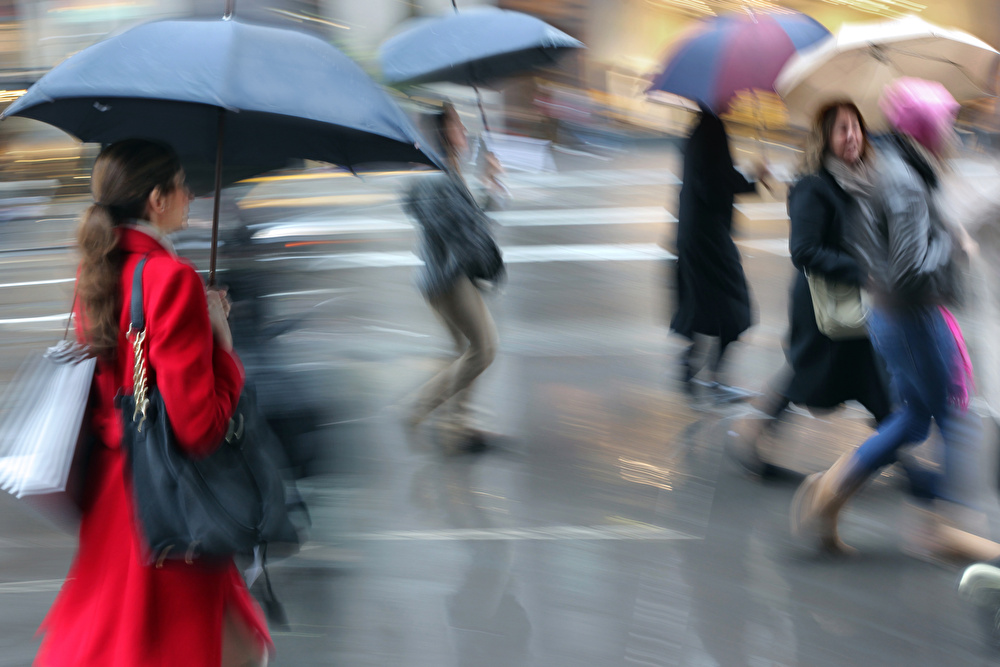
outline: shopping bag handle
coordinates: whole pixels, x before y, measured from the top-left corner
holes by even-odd
[[[78,294],[78,285],[74,284],[74,293],[69,314],[68,312],[66,327],[64,331],[63,341],[68,340],[68,332],[73,320]]]

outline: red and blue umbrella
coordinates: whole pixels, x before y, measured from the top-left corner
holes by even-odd
[[[718,113],[724,112],[732,99],[739,91],[752,90],[774,91],[774,81],[791,55],[830,36],[830,32],[814,19],[801,13],[788,11],[783,13],[735,13],[704,20],[681,38],[647,92],[660,91],[703,103]]]

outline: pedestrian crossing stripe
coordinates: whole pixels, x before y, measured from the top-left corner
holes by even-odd
[[[343,535],[344,540],[369,541],[486,541],[529,540],[533,541],[574,540],[635,540],[664,541],[697,540],[701,538],[667,528],[643,524],[623,525],[562,525],[531,527],[507,528],[411,530],[391,530]]]
[[[540,245],[506,246],[502,247],[505,264],[560,262],[646,261],[669,260],[676,259],[676,256],[655,244],[573,244],[569,245]],[[258,258],[258,262],[283,262],[292,261],[304,263],[313,271],[359,268],[418,267],[424,263],[411,251],[373,252],[355,252],[320,255],[298,254]]]
[[[536,209],[493,212],[491,216],[502,228],[619,225],[676,223],[676,217],[661,206],[642,207],[606,207],[578,209]],[[399,214],[376,216],[357,216],[270,223],[255,226],[254,239],[260,241],[274,241],[282,239],[336,235],[412,232],[415,228],[400,210]],[[201,241],[198,245],[207,247],[207,243]]]

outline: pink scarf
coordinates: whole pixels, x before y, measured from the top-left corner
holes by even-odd
[[[963,334],[957,321],[951,312],[944,306],[940,306],[941,313],[955,341],[961,362],[955,371],[952,380],[954,394],[951,398],[964,412],[968,409],[971,393],[975,388],[972,363],[968,353]]]

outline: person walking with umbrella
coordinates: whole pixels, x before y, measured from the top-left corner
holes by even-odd
[[[887,86],[880,105],[893,131],[886,139],[879,157],[877,183],[869,203],[869,212],[855,226],[852,247],[867,277],[867,286],[874,302],[867,324],[873,343],[886,362],[899,394],[899,404],[873,435],[854,451],[844,455],[826,472],[813,474],[804,481],[791,504],[792,532],[801,537],[811,533],[824,550],[839,552],[847,550],[838,533],[838,517],[845,504],[880,469],[900,459],[900,449],[927,439],[933,421],[944,439],[941,472],[926,470],[907,460],[907,471],[914,497],[929,507],[935,501],[968,506],[975,465],[972,454],[977,433],[963,412],[967,409],[972,371],[959,327],[946,307],[959,297],[955,254],[963,235],[949,226],[935,204],[935,192],[939,186],[939,157],[946,151],[959,105],[942,85],[924,80],[903,78]],[[928,510],[924,543],[916,546],[939,555],[984,560],[1000,556],[1000,545],[956,527]]]
[[[446,163],[444,174],[419,179],[407,194],[405,209],[419,224],[421,235],[419,254],[425,263],[418,278],[421,291],[454,340],[457,355],[448,365],[421,388],[406,423],[411,434],[433,412],[450,401],[450,413],[442,419],[443,448],[447,451],[480,451],[487,446],[483,433],[474,427],[470,420],[469,401],[473,382],[495,359],[497,344],[497,330],[479,289],[480,282],[496,282],[502,280],[505,271],[501,254],[493,238],[491,221],[474,199],[462,175],[460,158],[468,146],[465,129],[454,107],[448,102],[434,117],[435,133]]]
[[[732,238],[732,210],[735,194],[754,192],[757,181],[768,172],[763,164],[757,166],[755,180],[748,180],[734,167],[723,122],[709,106],[700,101],[700,119],[687,141],[684,156],[683,183],[680,194],[676,246],[676,308],[671,321],[671,330],[691,341],[681,358],[681,378],[688,393],[695,397],[698,393],[699,358],[706,352],[698,335],[716,338],[717,344],[709,364],[712,379],[706,384],[712,399],[722,403],[745,399],[749,393],[723,383],[724,357],[729,347],[752,323],[750,296],[739,253]]]
[[[127,140],[107,146],[96,160],[91,180],[94,202],[83,215],[76,235],[81,255],[75,312],[82,338],[98,356],[88,423],[94,439],[89,456],[78,551],[65,583],[43,625],[44,639],[35,663],[39,667],[138,667],[146,665],[185,665],[207,667],[266,664],[271,642],[265,621],[232,560],[163,559],[151,564],[136,513],[134,494],[143,492],[130,487],[122,442],[123,422],[117,398],[133,382],[132,345],[127,336],[131,319],[127,304],[135,268],[145,257],[144,299],[148,320],[146,344],[157,384],[170,411],[177,444],[190,456],[206,456],[222,441],[242,390],[244,373],[232,347],[225,295],[206,288],[192,265],[176,256],[166,235],[185,227],[190,195],[178,157],[167,146],[143,140]]]
[[[698,395],[703,384],[696,380],[702,354],[700,336],[717,338],[717,347],[709,364],[712,376],[706,386],[713,400],[724,403],[747,398],[750,393],[727,386],[723,381],[723,363],[727,349],[752,323],[750,296],[739,253],[731,237],[734,195],[755,191],[755,185],[734,168],[724,125],[719,116],[742,91],[773,91],[775,78],[793,54],[827,37],[830,33],[812,18],[797,12],[766,13],[748,9],[700,21],[678,41],[661,72],[654,77],[647,94],[665,93],[695,102],[700,110],[699,120],[686,145],[677,229],[676,306],[670,329],[691,341],[681,360],[681,379],[690,396]],[[767,175],[763,163],[756,168],[755,181]]]
[[[788,195],[788,207],[791,226],[789,242],[790,256],[797,270],[791,294],[789,338],[786,353],[791,378],[783,373],[773,384],[762,408],[766,419],[749,419],[743,432],[732,431],[730,451],[745,469],[762,476],[778,470],[760,457],[756,442],[766,429],[772,428],[791,403],[817,408],[834,408],[849,400],[856,400],[866,407],[879,424],[892,409],[886,370],[863,329],[853,337],[836,340],[820,331],[807,276],[818,276],[838,285],[861,286],[866,278],[850,250],[849,232],[860,211],[859,198],[869,198],[874,190],[874,152],[870,144],[864,119],[853,102],[837,101],[820,108],[801,176]]]

